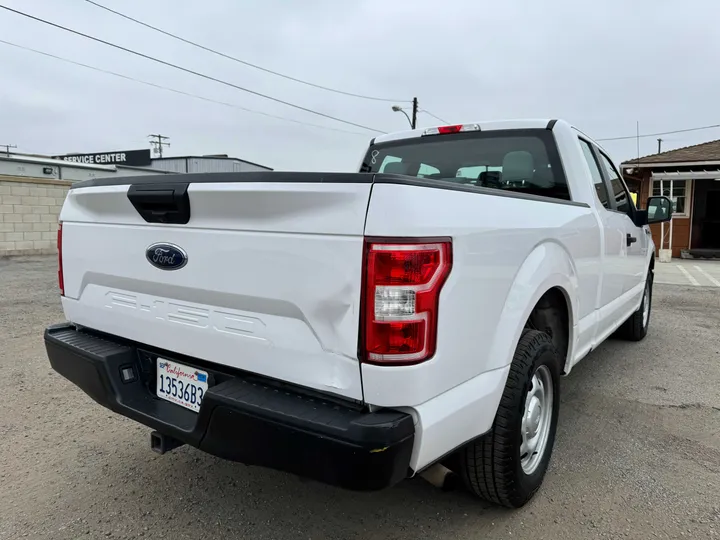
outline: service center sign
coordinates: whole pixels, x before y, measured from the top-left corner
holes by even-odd
[[[56,159],[61,159],[70,162],[89,164],[106,165],[146,166],[151,164],[151,149],[138,150],[121,151],[87,154],[74,154],[61,156],[57,156]]]

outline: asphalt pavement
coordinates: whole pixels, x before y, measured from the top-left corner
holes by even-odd
[[[107,411],[49,368],[41,336],[45,326],[63,320],[57,293],[54,258],[0,259],[0,539],[154,538],[351,539],[478,539],[693,538],[720,538],[720,288],[708,281],[694,286],[678,268],[685,282],[680,285],[657,282],[650,331],[643,343],[610,340],[584,360],[562,382],[561,412],[554,456],[544,484],[531,504],[514,512],[479,502],[463,491],[445,493],[416,478],[379,493],[352,493],[274,471],[222,461],[187,446],[160,457],[149,449],[149,429]],[[687,270],[699,282],[702,277],[692,266]]]

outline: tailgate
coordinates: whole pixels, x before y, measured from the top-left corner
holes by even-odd
[[[107,182],[71,190],[60,215],[63,231],[64,311],[69,321],[155,347],[358,400],[363,398],[357,355],[364,223],[372,184],[370,175],[328,175],[285,173],[240,174],[234,175],[172,175]]]

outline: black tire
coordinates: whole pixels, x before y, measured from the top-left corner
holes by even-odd
[[[540,488],[551,457],[556,432],[559,409],[559,384],[561,361],[550,337],[541,331],[525,329],[520,339],[511,366],[508,378],[492,428],[486,435],[470,443],[459,452],[459,473],[467,488],[476,495],[491,502],[511,508],[518,508],[527,503]],[[530,475],[523,469],[520,451],[522,440],[522,424],[528,393],[532,386],[533,376],[541,366],[547,366],[541,372],[549,372],[553,388],[552,410],[549,430],[544,448],[535,468]]]
[[[638,310],[631,315],[630,318],[622,324],[616,333],[618,338],[630,341],[641,341],[647,334],[650,320],[652,301],[653,271],[649,269],[642,301]],[[646,304],[648,309],[646,320],[644,315]]]

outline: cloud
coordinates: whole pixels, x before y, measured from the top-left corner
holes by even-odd
[[[609,1],[595,7],[569,0],[497,2],[481,0],[355,0],[259,1],[206,0],[202,3],[167,0],[100,0],[108,6],[205,45],[288,75],[356,93],[407,100],[418,95],[421,106],[452,122],[503,118],[562,117],[596,138],[634,134],[636,120],[645,133],[720,123],[713,115],[720,75],[712,70],[720,45],[714,22],[718,9],[712,0],[697,0],[681,3],[655,0]],[[173,155],[225,153],[281,169],[310,170],[353,170],[373,133],[358,135],[302,126],[183,96],[45,58],[0,44],[0,138],[28,152],[51,153],[147,148],[147,133],[170,135]],[[122,19],[81,0],[71,2],[4,0],[4,4],[269,95],[384,131],[406,129],[406,117],[390,110],[392,103],[356,99],[304,86],[207,53]],[[5,12],[0,12],[0,35],[2,39],[187,92],[292,119],[350,131],[363,131],[168,68]],[[667,136],[664,149],[720,138],[720,130]],[[618,162],[636,155],[635,140],[608,142],[606,148]],[[642,139],[641,154],[653,153],[657,145],[654,138]],[[420,114],[420,125],[437,123],[431,116]]]

